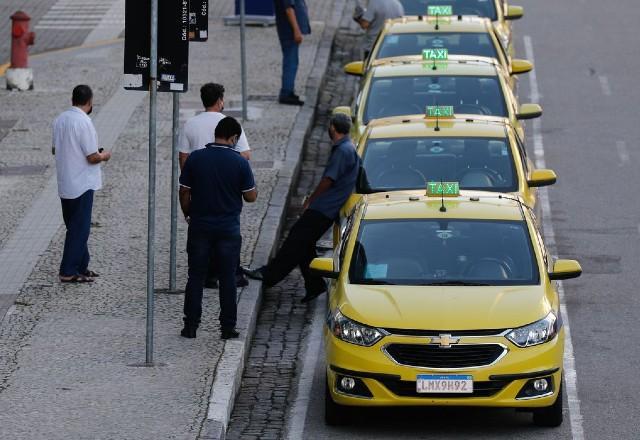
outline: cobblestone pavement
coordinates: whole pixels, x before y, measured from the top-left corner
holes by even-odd
[[[295,384],[301,344],[313,314],[313,306],[301,304],[300,299],[304,293],[303,281],[297,269],[281,284],[265,291],[248,362],[227,434],[227,439],[278,439],[284,437],[286,410],[295,397],[293,389]],[[342,73],[343,64],[358,59],[358,38],[348,20],[344,20],[336,37],[324,87],[319,102],[313,130],[305,148],[303,166],[295,194],[290,201],[287,227],[291,226],[300,213],[302,200],[305,195],[311,192],[319,180],[330,153],[330,143],[326,133],[328,118],[333,107],[350,104],[357,80]],[[323,297],[315,302],[324,301]]]
[[[156,360],[164,365],[153,368],[137,368],[129,366],[144,360],[145,272],[146,251],[147,100],[138,107],[116,143],[118,148],[112,160],[105,166],[105,186],[96,196],[93,231],[89,244],[93,256],[92,267],[102,275],[92,286],[58,284],[56,277],[64,231],[57,232],[0,327],[0,437],[13,439],[100,438],[196,438],[206,413],[211,383],[223,345],[219,339],[216,320],[218,310],[217,291],[206,290],[203,326],[194,342],[180,338],[182,296],[158,295],[156,301]],[[91,83],[96,95],[96,115],[120,86],[122,49],[121,43],[89,51],[79,51],[38,58],[38,63],[46,74],[33,92],[21,94],[0,90],[0,154],[0,248],[11,234],[54,170],[50,153],[50,125],[54,116],[68,106],[70,89],[79,82]],[[258,203],[246,206],[242,220],[243,242],[242,262],[249,263],[274,182],[285,154],[284,146],[299,108],[272,103],[279,87],[280,53],[274,28],[249,28],[248,32],[249,88],[251,109],[257,117],[243,124],[254,151],[255,173],[261,196]],[[229,108],[240,89],[238,27],[224,27],[219,15],[211,18],[211,39],[209,44],[192,44],[190,90],[182,99],[185,118],[197,109],[199,85],[212,80],[226,84]],[[171,98],[160,94],[158,118],[158,162],[156,287],[166,287],[168,276]],[[326,18],[331,12],[331,6],[319,1],[309,2],[314,33],[304,42],[298,81],[300,91],[310,73]],[[186,283],[185,223],[178,223],[178,286]],[[232,2],[211,2],[221,16],[232,12]]]

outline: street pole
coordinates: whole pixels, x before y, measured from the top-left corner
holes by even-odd
[[[177,196],[179,163],[178,162],[179,112],[179,93],[173,92],[173,121],[172,132],[173,136],[172,141],[172,163],[171,186],[171,217],[170,240],[170,257],[169,280],[169,292],[176,292],[176,258],[177,236],[177,215],[178,203]]]
[[[246,122],[248,118],[247,101],[247,83],[246,60],[245,35],[245,29],[246,25],[245,20],[245,0],[239,0],[240,6],[240,24],[241,58],[241,71],[242,93],[242,116],[243,122]]]
[[[158,0],[151,0],[151,28],[150,67],[150,102],[149,125],[149,152],[148,213],[147,270],[147,310],[146,333],[146,366],[153,366],[153,344],[154,322],[154,268],[155,236],[155,203],[156,181],[156,124],[157,102],[157,74],[158,12]]]

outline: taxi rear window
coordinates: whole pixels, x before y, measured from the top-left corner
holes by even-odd
[[[405,220],[367,220],[361,224],[350,267],[350,280],[351,284],[396,285],[458,285],[462,286],[529,285],[539,285],[538,268],[526,223],[521,221],[446,219],[409,219]]]
[[[454,15],[473,15],[490,18],[493,21],[497,20],[497,13],[495,7],[494,0],[439,0],[435,2],[432,0],[399,0],[403,6],[405,15],[426,15],[429,5],[436,4],[446,6],[452,5]]]
[[[496,48],[489,34],[487,33],[452,33],[403,33],[386,35],[381,44],[378,52],[375,58],[383,58],[414,55],[418,55],[422,53],[423,49],[432,48],[447,48],[450,55],[466,55],[498,58]]]
[[[504,117],[508,116],[503,92],[497,76],[459,76],[449,75],[443,76],[381,77],[372,79],[370,86],[363,119],[365,124],[374,119],[395,116],[419,114],[424,114],[426,106],[453,106],[455,114],[474,114]]]
[[[517,191],[517,181],[512,153],[507,138],[459,138],[453,137],[431,138],[412,138],[371,139],[367,143],[363,155],[362,169],[356,190],[361,193],[413,189],[425,189],[427,181],[459,181],[460,189],[506,192]]]

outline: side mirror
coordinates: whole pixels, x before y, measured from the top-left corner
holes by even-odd
[[[510,72],[511,75],[515,75],[522,74],[532,71],[534,66],[530,61],[521,59],[513,59],[511,63]]]
[[[525,120],[539,118],[542,114],[542,107],[537,104],[522,104],[516,116],[517,120]]]
[[[557,179],[557,175],[553,170],[547,169],[538,169],[531,172],[529,179],[527,181],[529,187],[540,187],[552,185],[556,183]]]
[[[508,6],[507,10],[504,16],[505,21],[506,20],[517,20],[523,17],[524,13],[524,8],[520,6]]]
[[[327,278],[337,279],[339,276],[339,272],[334,271],[334,264],[332,258],[314,258],[310,264],[309,268],[314,272],[320,276]]]
[[[338,106],[333,109],[332,114],[334,114],[341,113],[346,115],[351,118],[352,118],[351,109],[351,107],[347,106]]]
[[[582,273],[582,269],[578,261],[574,260],[563,260],[562,259],[555,261],[553,267],[553,271],[549,275],[549,280],[565,280],[579,277]]]
[[[347,74],[357,76],[363,76],[364,72],[364,62],[362,61],[353,61],[355,62],[351,62],[344,66],[344,72]]]

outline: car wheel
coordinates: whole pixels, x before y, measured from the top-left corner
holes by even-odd
[[[344,425],[348,423],[349,408],[343,405],[340,405],[334,402],[331,396],[328,385],[328,380],[325,378],[325,424],[331,426],[339,426]]]
[[[536,409],[533,411],[533,421],[535,425],[543,427],[557,427],[561,425],[563,421],[563,411],[564,389],[562,382],[560,388],[560,389],[555,402],[552,406]]]

